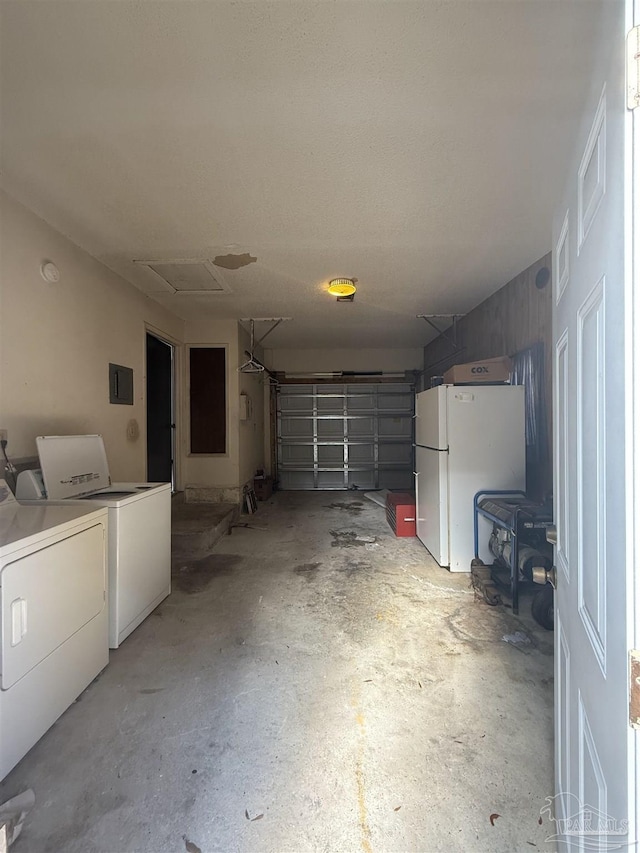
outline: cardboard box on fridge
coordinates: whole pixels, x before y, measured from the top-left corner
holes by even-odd
[[[445,384],[468,384],[491,383],[501,383],[509,381],[512,367],[511,359],[505,356],[457,365],[452,367],[444,373],[443,380]]]

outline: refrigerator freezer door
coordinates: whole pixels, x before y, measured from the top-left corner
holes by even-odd
[[[447,386],[449,460],[449,515],[450,571],[469,571],[474,552],[473,527],[473,496],[480,490],[525,490],[525,455],[524,388],[520,386]]]
[[[431,449],[416,446],[416,531],[419,538],[441,566],[449,566],[449,524],[448,501],[448,453]]]
[[[446,386],[439,386],[416,395],[415,440],[416,445],[442,449],[447,449],[447,425]]]

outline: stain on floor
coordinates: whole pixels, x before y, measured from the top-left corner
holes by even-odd
[[[202,853],[201,848],[187,838],[186,835],[183,835],[183,839],[185,843],[185,848],[188,853]]]
[[[363,504],[359,501],[354,501],[350,502],[334,502],[328,505],[325,505],[325,508],[332,509],[339,509],[355,516],[359,515],[363,510]]]
[[[315,579],[317,571],[323,563],[320,562],[315,562],[311,563],[305,563],[295,566],[293,570],[295,574],[306,578],[307,581],[311,581]]]
[[[338,571],[345,574],[349,578],[362,573],[373,570],[372,564],[368,562],[364,561],[347,560],[344,565],[338,567]]]
[[[193,594],[201,592],[207,588],[214,579],[221,576],[230,576],[243,558],[235,554],[212,554],[200,559],[188,562],[183,562],[172,572],[172,580],[176,588],[188,594]]]
[[[376,545],[378,541],[376,536],[370,536],[356,533],[355,531],[337,531],[331,530],[330,534],[333,540],[330,545],[333,547],[346,548],[371,546]]]

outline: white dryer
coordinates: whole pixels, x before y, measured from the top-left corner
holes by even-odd
[[[0,481],[0,780],[8,773],[108,663],[107,565],[106,550],[108,511],[99,507],[56,506],[24,507],[16,502],[4,481]]]
[[[21,503],[45,500],[49,503],[79,506],[105,506],[109,512],[108,564],[109,570],[109,646],[115,649],[171,592],[171,485],[167,483],[111,483],[103,438],[99,435],[76,435],[72,436],[41,436],[36,439],[41,468],[39,472],[24,472],[19,476],[16,494]]]

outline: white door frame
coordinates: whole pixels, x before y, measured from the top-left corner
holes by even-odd
[[[627,600],[627,620],[630,627],[630,649],[640,649],[640,104],[627,115],[626,140],[625,180],[631,191],[628,196],[625,214],[625,329],[626,348],[625,357],[628,371],[627,392],[625,403],[625,423],[627,464],[626,497],[627,526],[626,534]],[[630,755],[629,768],[630,801],[633,811],[629,816],[631,825],[636,829],[635,841],[636,848],[640,846],[640,784],[638,778],[640,771],[640,731],[630,725],[628,730]],[[640,24],[640,0],[626,0],[626,32]]]

